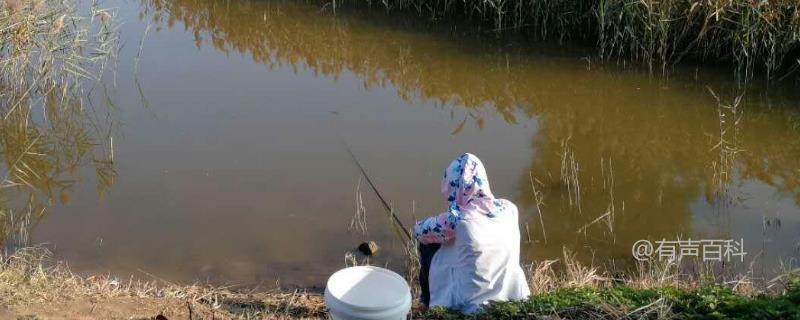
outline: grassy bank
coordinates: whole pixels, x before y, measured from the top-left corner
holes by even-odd
[[[757,72],[763,72],[766,78],[779,79],[791,74],[800,67],[800,3],[796,0],[761,1],[739,0],[706,0],[698,1],[676,0],[589,0],[585,1],[565,0],[468,0],[460,1],[388,0],[381,2],[391,10],[411,10],[438,20],[457,19],[468,19],[497,32],[522,32],[538,38],[587,41],[596,44],[598,56],[604,59],[634,60],[649,66],[652,71],[666,72],[674,64],[687,59],[694,59],[713,64],[722,62],[736,66],[737,75],[748,80]],[[359,2],[350,0],[344,4]]]
[[[596,268],[581,265],[567,255],[559,261],[546,261],[530,266],[528,275],[533,296],[527,301],[489,304],[480,314],[469,316],[441,309],[423,312],[415,305],[414,319],[531,319],[535,318],[564,319],[675,318],[682,319],[795,319],[800,318],[800,281],[791,273],[768,282],[761,288],[745,276],[730,282],[716,282],[707,277],[686,277],[669,266],[651,266],[628,278],[613,278],[598,272]],[[246,291],[206,285],[179,285],[145,274],[152,281],[120,280],[108,275],[81,276],[74,274],[62,263],[52,260],[48,250],[38,247],[21,249],[13,254],[0,257],[0,307],[0,318],[49,319],[155,319],[159,314],[168,319],[298,319],[319,319],[327,316],[320,292],[286,291]]]
[[[638,265],[635,270],[627,272],[601,272],[597,267],[582,265],[566,252],[562,259],[535,263],[529,266],[527,275],[533,295],[526,301],[490,303],[479,313],[469,316],[439,308],[420,314],[418,318],[433,319],[526,319],[542,318],[547,319],[800,319],[800,279],[795,269],[771,280],[756,279],[740,274],[727,274],[715,265],[697,265],[693,268],[670,263],[650,263]]]
[[[506,303],[492,303],[480,313],[469,317],[442,309],[433,310],[422,316],[426,319],[530,319],[537,316],[570,319],[662,319],[666,318],[691,319],[800,319],[800,284],[795,283],[790,285],[785,294],[774,296],[757,295],[753,296],[745,296],[737,294],[727,287],[710,285],[691,290],[669,287],[639,289],[623,286],[597,289],[581,288],[566,288],[534,296],[526,301]]]

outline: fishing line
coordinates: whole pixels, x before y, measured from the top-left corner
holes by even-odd
[[[342,143],[359,169],[371,188],[377,196],[382,204],[384,208],[396,224],[399,229],[402,229],[403,233],[408,241],[413,241],[410,233],[408,230],[395,214],[394,211],[382,195],[354,153],[347,142],[340,136]]]

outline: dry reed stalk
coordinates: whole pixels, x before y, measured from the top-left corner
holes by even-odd
[[[578,261],[573,253],[571,253],[564,249],[563,254],[563,262],[565,269],[565,281],[563,285],[565,287],[591,287],[595,288],[605,284],[609,279],[600,275],[597,267],[583,265]]]
[[[534,262],[528,266],[527,274],[529,286],[532,294],[541,294],[557,288],[558,284],[556,280],[556,275],[552,265],[558,262],[558,260],[545,260],[540,262]]]
[[[608,192],[609,203],[605,212],[592,221],[584,225],[576,231],[579,233],[583,233],[586,237],[588,233],[588,228],[597,223],[603,222],[607,229],[606,235],[612,237],[612,243],[616,243],[616,234],[614,231],[614,226],[616,214],[616,209],[614,195],[614,182],[613,167],[611,163],[611,159],[608,160],[608,169],[606,169],[605,160],[601,157],[601,173],[603,176],[603,189]]]
[[[543,213],[541,208],[543,205],[543,194],[539,191],[536,188],[534,180],[539,181],[534,178],[532,172],[529,171],[530,184],[532,189],[532,194],[534,198],[536,209],[537,207],[537,213],[541,227],[543,239],[546,245],[547,239],[544,222],[543,221]],[[529,229],[526,223],[526,232],[528,233],[528,237],[529,243],[531,239]]]
[[[545,293],[560,288],[597,288],[605,286],[609,284],[610,278],[601,274],[597,267],[584,265],[575,258],[575,255],[564,248],[563,251],[563,258],[560,260],[546,260],[539,262],[534,262],[527,266],[527,275],[530,289],[533,294],[538,294]]]
[[[580,166],[575,159],[575,156],[569,144],[571,136],[561,141],[562,150],[561,159],[561,181],[567,188],[569,203],[571,207],[577,207],[578,213],[582,215],[581,204],[581,190],[579,178]]]
[[[363,202],[363,197],[360,189],[361,183],[361,177],[359,177],[356,187],[355,192],[356,196],[355,205],[355,212],[350,224],[348,230],[352,232],[354,231],[362,234],[363,235],[367,235],[366,209]]]
[[[719,120],[718,142],[710,149],[718,152],[718,158],[711,163],[711,169],[713,173],[712,186],[713,202],[715,206],[719,206],[721,210],[725,210],[735,204],[739,201],[736,188],[734,184],[738,154],[744,151],[740,148],[741,132],[741,127],[743,123],[743,111],[740,105],[744,96],[743,93],[734,98],[732,102],[728,104],[722,102],[721,98],[709,87],[708,90],[717,102],[717,112]]]

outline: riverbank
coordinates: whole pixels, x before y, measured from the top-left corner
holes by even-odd
[[[33,247],[20,250],[9,256],[3,256],[0,265],[0,319],[199,319],[225,319],[248,318],[284,319],[325,318],[324,303],[320,293],[271,291],[263,292],[248,292],[236,291],[229,288],[204,285],[180,285],[161,280],[145,281],[123,280],[107,275],[80,276],[72,273],[64,263],[52,260],[48,249]]]
[[[767,282],[760,288],[744,276],[739,281],[716,284],[707,280],[688,280],[673,273],[669,268],[654,267],[636,276],[624,279],[614,279],[598,272],[596,268],[582,266],[566,255],[559,261],[546,261],[530,266],[528,277],[534,295],[527,301],[490,304],[483,313],[469,317],[442,309],[421,312],[415,307],[414,319],[516,319],[542,317],[558,319],[681,318],[704,319],[797,319],[800,315],[800,279],[793,272]],[[3,257],[0,266],[0,318],[21,319],[323,319],[327,316],[322,296],[319,292],[291,291],[249,292],[205,285],[180,285],[158,279],[151,282],[120,280],[108,275],[80,276],[72,273],[64,263],[53,261],[48,250],[34,246]],[[557,271],[553,267],[558,263],[564,264],[564,269]]]
[[[637,61],[647,66],[653,72],[659,71],[665,74],[676,64],[688,59],[714,64],[722,62],[735,66],[737,76],[746,80],[758,73],[769,79],[783,79],[800,67],[800,8],[795,1],[754,1],[744,0],[722,1],[638,1],[616,0],[563,1],[527,0],[516,1],[494,0],[440,1],[392,1],[382,2],[391,11],[408,11],[437,20],[467,20],[492,32],[516,32],[540,39],[552,39],[562,42],[570,40],[594,44],[600,59],[624,61],[628,60]],[[350,3],[345,1],[343,7]]]

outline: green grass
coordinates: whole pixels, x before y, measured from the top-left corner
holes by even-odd
[[[767,295],[763,294],[748,296],[736,293],[727,287],[716,285],[708,285],[692,290],[670,287],[639,289],[623,286],[604,288],[564,288],[536,295],[525,301],[491,303],[478,314],[468,316],[440,308],[432,309],[420,317],[428,319],[530,319],[550,317],[572,319],[645,319],[673,318],[680,319],[800,319],[800,281],[795,278],[788,282],[782,293],[775,295]]]

